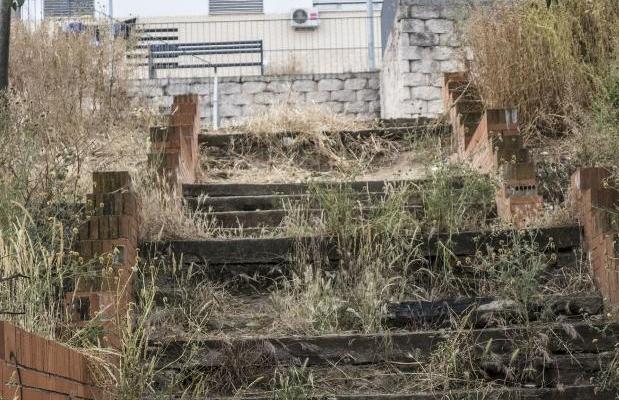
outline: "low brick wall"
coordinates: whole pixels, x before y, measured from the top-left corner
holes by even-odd
[[[597,286],[604,296],[607,304],[616,310],[619,306],[619,248],[618,244],[619,230],[617,223],[616,210],[619,203],[619,192],[607,182],[611,177],[610,169],[596,167],[598,168],[579,168],[576,173],[572,176],[571,197],[575,207],[575,212],[583,228],[584,240],[584,245]]]
[[[223,125],[241,121],[253,115],[263,113],[270,107],[278,103],[307,104],[320,104],[335,112],[365,119],[380,117],[380,84],[378,72],[350,73],[270,76],[220,77],[220,107],[219,112]],[[170,109],[174,96],[194,94],[199,96],[201,105],[201,117],[208,122],[212,119],[213,85],[213,78],[203,78],[201,79],[160,79],[132,81],[130,89],[134,95],[144,97],[150,106]]]
[[[99,400],[107,398],[102,390],[94,385],[91,372],[87,358],[76,351],[60,344],[29,333],[6,322],[0,322],[0,376],[2,380],[0,391],[1,399],[46,400],[79,399],[88,400]]]

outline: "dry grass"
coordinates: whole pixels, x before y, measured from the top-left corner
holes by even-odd
[[[142,239],[154,241],[177,239],[191,239],[195,240],[211,238],[216,235],[218,230],[215,221],[203,215],[193,212],[183,205],[183,201],[170,190],[170,186],[159,177],[156,172],[150,169],[145,169],[136,177],[134,187],[141,201],[141,217],[140,234]]]
[[[357,166],[370,163],[375,158],[390,152],[396,152],[393,144],[378,138],[370,140],[345,139],[338,133],[356,131],[370,127],[370,123],[334,113],[322,106],[316,105],[297,106],[290,104],[282,104],[271,108],[266,113],[249,118],[244,124],[230,129],[248,133],[241,144],[241,154],[264,153],[272,160],[282,160],[292,164],[304,164],[323,165],[333,169],[349,170]]]
[[[522,123],[526,131],[547,134],[562,133],[576,122],[574,113],[590,109],[601,85],[601,79],[607,72],[609,63],[616,55],[619,21],[619,4],[613,0],[588,1],[572,0],[561,1],[548,10],[541,1],[530,0],[507,5],[499,5],[491,9],[481,8],[475,12],[469,23],[468,41],[475,57],[472,67],[472,73],[486,103],[498,107],[517,107],[520,111]]]
[[[0,139],[0,180],[2,187],[11,188],[12,199],[33,210],[45,204],[66,201],[79,202],[89,190],[91,171],[124,169],[134,171],[145,162],[148,149],[147,128],[152,117],[148,111],[134,106],[126,90],[126,71],[124,67],[124,42],[118,42],[113,46],[105,42],[95,45],[89,35],[70,35],[60,32],[53,26],[44,25],[30,31],[17,24],[12,32],[11,49],[9,108],[3,114]],[[109,74],[114,64],[114,75]]]

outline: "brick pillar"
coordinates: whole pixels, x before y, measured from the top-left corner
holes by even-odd
[[[93,273],[77,278],[74,292],[66,295],[66,303],[70,307],[72,322],[77,326],[83,326],[96,318],[104,329],[104,340],[111,346],[117,345],[117,337],[114,330],[118,315],[125,315],[126,307],[132,299],[132,269],[137,261],[138,237],[140,204],[137,195],[133,190],[129,172],[101,172],[93,174],[93,193],[88,195],[86,210],[89,219],[79,228],[78,252],[84,260],[92,262]]]
[[[198,138],[201,127],[199,99],[198,95],[185,95],[181,96],[175,96],[172,108],[172,113],[169,118],[168,127],[152,127],[150,132],[152,145],[150,157],[151,164],[155,167],[159,174],[170,186],[176,193],[180,193],[181,185],[195,182],[199,159],[199,149]]]
[[[607,168],[579,168],[572,177],[571,196],[576,214],[583,228],[584,246],[588,256],[597,285],[609,304],[615,307],[619,306],[619,265],[618,261],[619,255],[617,217],[616,209],[619,199],[619,195],[616,189],[610,186],[607,182],[611,174]]]

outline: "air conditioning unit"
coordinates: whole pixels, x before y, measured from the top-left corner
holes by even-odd
[[[319,27],[320,23],[319,13],[317,9],[309,8],[299,8],[291,10],[291,24],[294,29],[315,29]]]

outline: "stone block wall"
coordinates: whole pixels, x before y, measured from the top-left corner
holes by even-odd
[[[263,113],[272,106],[283,103],[321,105],[335,112],[364,119],[372,119],[380,116],[380,78],[378,72],[369,73],[348,73],[268,76],[222,77],[219,82],[219,114],[223,125],[239,122],[253,115]],[[174,96],[193,94],[199,96],[201,107],[200,111],[204,122],[212,121],[213,83],[212,77],[199,79],[162,79],[133,81],[131,89],[134,94],[146,98],[150,106],[170,109]]]
[[[400,0],[399,8],[383,58],[383,68],[381,72],[381,111],[384,118],[436,117],[444,112],[442,97],[443,75],[447,73],[465,70],[467,61],[470,57],[470,52],[463,47],[461,38],[464,26],[472,7],[489,3],[485,0]]]

